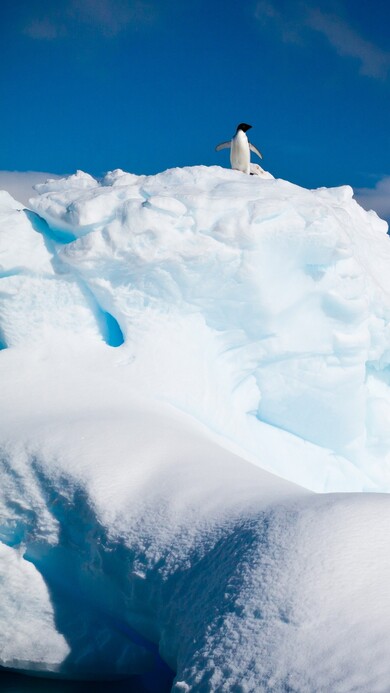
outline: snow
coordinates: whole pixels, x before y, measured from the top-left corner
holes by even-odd
[[[23,555],[4,544],[0,542],[0,584],[1,588],[0,619],[3,626],[0,633],[1,662],[4,666],[24,666],[31,670],[31,663],[37,659],[45,662],[48,670],[52,669],[54,663],[65,659],[70,649],[63,635],[57,632],[54,623],[54,615],[47,586],[39,572],[33,565],[24,559]],[[12,640],[9,628],[4,628],[5,624],[12,624]]]
[[[389,688],[390,558],[386,544],[390,517],[389,495],[390,477],[390,289],[388,224],[358,206],[349,187],[309,191],[266,174],[250,176],[217,167],[198,166],[144,177],[113,170],[100,181],[83,172],[37,185],[27,211],[5,192],[0,193],[0,375],[2,385],[0,519],[0,664],[18,670],[78,678],[113,678],[158,669],[158,653],[176,674],[173,691],[271,691],[385,693]]]
[[[349,187],[308,191],[285,181],[244,176],[215,166],[170,170],[156,176],[131,176],[120,171],[109,173],[100,185],[85,173],[36,187],[41,195],[30,202],[34,210],[48,222],[71,232],[77,240],[58,249],[56,258],[94,298],[100,307],[115,318],[124,336],[126,357],[135,360],[131,382],[145,393],[166,399],[259,457],[264,467],[263,446],[272,426],[294,435],[295,441],[284,435],[287,446],[309,441],[318,448],[311,451],[314,478],[305,479],[305,474],[271,460],[268,469],[316,490],[351,490],[351,477],[360,476],[359,489],[389,490],[389,448],[386,434],[372,447],[366,418],[374,428],[372,399],[377,399],[378,381],[386,380],[389,330],[390,254],[385,222],[358,207]],[[371,472],[380,447],[382,460],[380,477]],[[341,473],[346,478],[338,483],[326,480]],[[388,387],[383,400],[390,404]]]

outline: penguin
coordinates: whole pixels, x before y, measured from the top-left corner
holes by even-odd
[[[250,168],[250,150],[262,158],[262,155],[258,149],[252,144],[248,140],[246,133],[252,126],[245,123],[241,123],[237,127],[234,137],[229,141],[221,143],[216,147],[216,151],[219,151],[225,148],[231,148],[230,158],[232,169],[239,170],[249,175],[251,173]]]

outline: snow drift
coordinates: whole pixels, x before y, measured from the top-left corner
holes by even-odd
[[[5,193],[0,193],[0,365],[2,386],[0,524],[1,556],[0,663],[11,668],[72,677],[117,677],[156,669],[159,653],[176,673],[175,691],[341,691],[384,692],[390,688],[390,558],[386,540],[390,517],[389,497],[384,494],[312,494],[316,491],[388,491],[390,482],[390,314],[389,241],[386,223],[358,206],[349,187],[310,191],[266,175],[254,178],[213,166],[171,170],[148,178],[114,170],[100,182],[83,173],[36,186],[39,193],[26,210]]]

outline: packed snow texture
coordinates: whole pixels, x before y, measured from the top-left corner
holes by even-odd
[[[158,653],[176,673],[173,690],[200,692],[386,693],[390,688],[390,560],[387,537],[390,520],[390,497],[350,491],[390,491],[390,249],[386,223],[358,206],[349,187],[309,191],[266,174],[252,177],[217,167],[174,169],[148,178],[114,170],[99,182],[83,172],[39,185],[27,211],[4,192],[0,193],[0,373],[2,384],[0,518],[0,665],[24,671],[86,678],[127,676],[158,668]]]

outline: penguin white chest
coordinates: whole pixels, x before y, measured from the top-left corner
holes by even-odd
[[[231,144],[231,148],[230,159],[232,168],[248,174],[250,173],[250,152],[248,139],[245,133],[240,129],[233,138]]]

